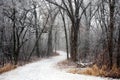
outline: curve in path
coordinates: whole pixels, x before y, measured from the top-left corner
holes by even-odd
[[[0,75],[0,80],[108,80],[108,79],[97,77],[88,76],[75,74],[67,73],[65,71],[61,71],[56,68],[55,67],[56,64],[61,61],[65,59],[66,59],[66,53],[62,51],[59,51],[57,52],[61,55],[53,57],[47,59],[43,59],[43,60],[28,64],[24,66],[20,67],[19,67],[16,69],[9,72],[7,72],[3,74]]]

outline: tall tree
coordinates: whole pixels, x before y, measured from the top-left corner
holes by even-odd
[[[60,12],[62,19],[64,27],[65,34],[66,44],[67,57],[68,60],[69,58],[69,48],[68,37],[66,24],[65,17],[65,12],[63,10],[63,14],[61,10],[60,9]]]
[[[117,44],[118,42],[117,47],[117,67],[120,67],[120,25],[119,23],[119,27],[118,31],[119,29],[118,34],[118,41]]]
[[[81,6],[81,5],[83,2],[83,0],[61,0],[62,5],[61,3],[61,5],[55,1],[49,0],[45,0],[48,2],[57,6],[66,12],[68,17],[69,17],[70,20],[72,25],[71,24],[71,28],[70,43],[70,52],[71,60],[75,62],[76,60],[77,62],[77,53],[78,47],[77,42],[78,44],[78,35],[80,24],[81,17],[86,9],[89,5],[89,2],[87,5],[82,11],[83,12],[80,12]]]
[[[37,41],[39,34],[38,35],[39,31],[39,30],[37,22],[38,18],[37,20],[37,13],[36,8],[37,10],[37,4],[36,3],[38,2],[33,1],[34,12],[33,10],[35,20],[33,21],[35,21],[34,24],[35,29],[36,39]],[[40,57],[39,44],[39,39],[36,44],[36,53],[38,57]]]
[[[114,49],[113,45],[114,47],[113,41],[113,37],[115,25],[115,20],[114,16],[116,15],[114,15],[115,9],[115,0],[109,0],[109,8],[110,12],[109,10],[110,15],[110,19],[109,22],[110,22],[108,26],[108,49],[110,62],[110,69],[112,67],[113,63],[113,58],[112,60],[113,56],[113,47]]]

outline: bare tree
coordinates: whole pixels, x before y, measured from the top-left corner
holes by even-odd
[[[78,40],[78,34],[80,25],[80,21],[83,14],[86,9],[88,8],[89,4],[87,4],[87,5],[82,11],[80,15],[81,4],[83,3],[83,0],[76,0],[72,1],[74,0],[70,0],[64,1],[66,0],[61,0],[61,5],[58,3],[54,1],[50,0],[45,0],[48,2],[55,5],[64,10],[67,14],[70,20],[72,25],[71,24],[71,28],[70,43],[70,50],[71,60],[73,61],[77,61],[77,56],[78,44],[77,46]]]
[[[69,45],[68,41],[68,37],[66,24],[65,17],[65,12],[63,10],[63,13],[60,9],[60,12],[64,26],[65,35],[66,43],[66,47],[67,55],[67,59],[69,59],[69,46],[68,43]]]

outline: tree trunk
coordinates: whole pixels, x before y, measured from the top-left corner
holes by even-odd
[[[66,26],[65,21],[64,19],[64,27],[65,33],[66,45],[67,57],[68,60],[69,58],[69,52],[68,39]]]
[[[60,11],[62,17],[64,28],[65,33],[66,45],[67,57],[68,60],[69,58],[69,51],[68,38],[66,25],[65,18],[64,14],[65,15],[63,11],[63,13]]]
[[[53,48],[52,43],[52,30],[53,26],[51,24],[50,30],[48,36],[48,45],[47,56],[51,56],[50,55],[53,51],[53,50],[52,46]]]
[[[83,57],[84,59],[88,57],[86,56],[88,56],[90,52],[88,51],[90,51],[89,46],[89,29],[86,29],[85,34],[86,39],[85,37],[85,41],[84,45],[85,43],[84,47],[84,51],[83,55],[85,55]]]
[[[77,23],[74,24],[76,25],[72,25],[71,30],[71,34],[70,41],[71,39],[70,43],[71,49],[70,48],[71,51],[70,52],[71,60],[75,62],[75,61],[79,61],[77,60],[77,56],[78,44],[77,46],[78,40],[78,36],[79,26],[79,22]]]
[[[113,0],[109,0],[110,14],[110,23],[108,27],[108,32],[109,30],[108,35],[108,49],[110,62],[109,64],[110,66],[110,70],[112,68],[113,62],[112,58],[113,56],[113,39],[114,25],[114,12],[115,0],[111,1]]]
[[[117,67],[120,67],[120,25],[119,28],[119,34],[118,37],[119,35],[118,39],[117,50]]]
[[[38,30],[37,19],[37,15],[36,6],[37,5],[33,4],[34,8],[34,14],[35,20],[35,24],[36,36],[36,41],[38,38]],[[38,39],[36,46],[36,53],[37,57],[40,57],[39,46],[39,41]]]
[[[18,62],[18,53],[16,51],[17,46],[16,33],[16,23],[15,25],[16,21],[15,20],[16,16],[15,18],[16,12],[14,7],[13,9],[13,21],[12,19],[13,23],[13,52],[14,62],[15,66]]]

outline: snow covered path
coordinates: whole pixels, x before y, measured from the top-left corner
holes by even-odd
[[[46,59],[43,59],[43,60],[28,64],[24,66],[20,67],[19,67],[16,69],[9,72],[7,72],[3,74],[0,75],[0,80],[112,80],[110,79],[97,77],[89,76],[74,74],[64,72],[66,71],[62,71],[58,70],[55,66],[57,62],[58,64],[58,62],[63,60],[66,59],[66,53],[62,51],[58,51],[59,54],[60,52],[60,56],[57,56]]]

